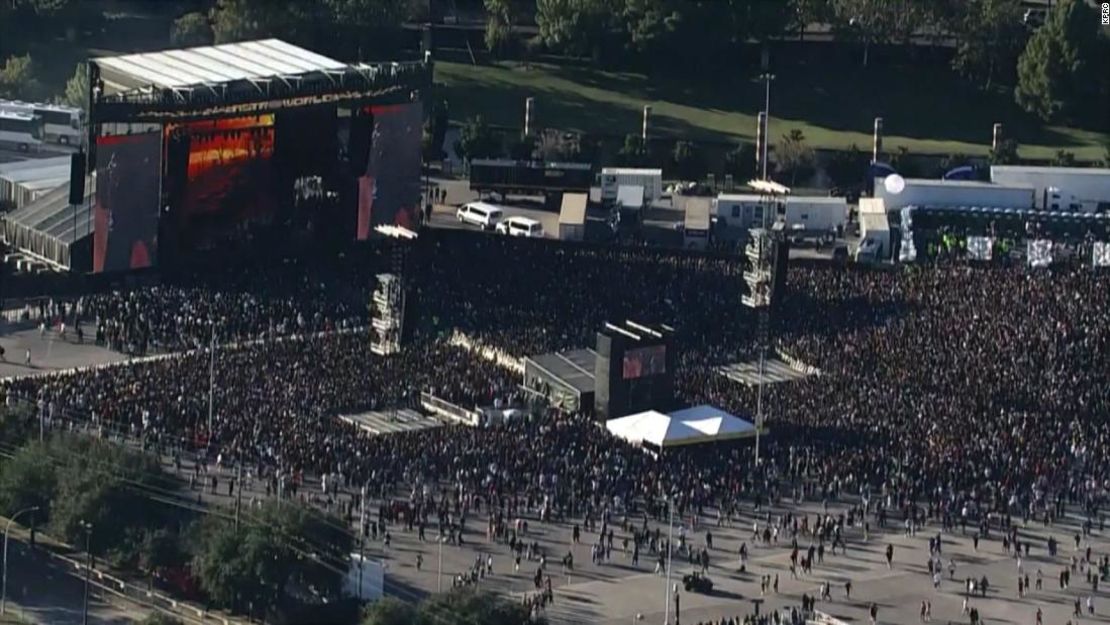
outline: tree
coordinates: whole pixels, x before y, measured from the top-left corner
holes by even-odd
[[[693,143],[688,141],[677,141],[672,152],[672,162],[676,172],[682,180],[698,181],[705,177],[706,168],[703,156],[697,149]]]
[[[547,45],[564,53],[581,56],[589,56],[596,61],[601,61],[604,38],[615,29],[615,17],[619,14],[622,0],[536,0],[536,20],[540,36]]]
[[[227,43],[259,38],[276,37],[308,44],[312,43],[316,25],[313,20],[321,15],[315,12],[316,3],[275,3],[268,0],[218,0],[209,15],[214,41],[218,43]]]
[[[86,63],[79,62],[76,67],[73,76],[67,81],[64,93],[61,99],[65,105],[83,109],[87,109],[89,93],[88,71]]]
[[[433,85],[432,95],[426,102],[427,112],[424,124],[422,138],[422,147],[423,159],[425,163],[440,161],[446,156],[443,147],[449,122],[447,102],[439,95],[442,85]]]
[[[414,4],[411,0],[324,0],[324,3],[293,3],[303,15],[307,12],[307,18],[318,22],[323,30],[319,33],[326,38],[322,41],[335,49],[335,42],[330,41],[338,31],[343,47],[338,48],[343,54],[355,56],[361,61],[367,52],[392,54],[396,48],[398,34],[404,21],[408,18]],[[322,8],[321,14],[310,13],[316,5]]]
[[[858,186],[863,183],[869,160],[867,155],[861,151],[857,145],[853,144],[845,151],[837,151],[832,154],[824,169],[834,186],[842,188]]]
[[[993,165],[1003,165],[1016,164],[1019,162],[1018,151],[1018,143],[1013,139],[1005,139],[999,143],[997,149],[992,149],[989,154],[989,162]]]
[[[491,54],[502,55],[508,50],[513,42],[512,30],[516,23],[520,12],[519,0],[483,0],[487,14],[487,21],[485,33],[485,45]]]
[[[35,506],[39,507],[38,517],[41,521],[51,515],[51,503],[54,499],[57,491],[57,476],[51,458],[45,454],[43,445],[34,443],[18,450],[14,456],[3,465],[3,469],[0,473],[0,510],[7,517],[20,510]]]
[[[9,56],[0,70],[0,98],[30,100],[36,100],[40,92],[40,85],[35,76],[35,65],[29,53],[21,56]]]
[[[454,146],[455,152],[460,159],[469,160],[475,158],[486,158],[498,156],[500,152],[500,142],[494,134],[492,130],[485,122],[481,115],[468,119],[461,129],[459,137]]]
[[[800,129],[792,129],[789,133],[783,136],[781,140],[775,147],[774,151],[775,159],[779,173],[789,176],[791,181],[790,186],[794,185],[800,177],[803,181],[813,174],[814,153],[812,148],[806,143],[804,135]]]
[[[531,160],[536,149],[537,140],[534,135],[518,136],[511,140],[508,148],[509,158],[516,160]]]
[[[912,34],[928,22],[930,0],[905,0],[898,2],[890,2],[886,0],[829,0],[829,14],[836,36],[841,39],[863,43],[862,63],[865,68],[869,62],[869,49],[872,44],[891,42],[907,42]]]
[[[175,20],[172,24],[170,38],[173,45],[181,47],[188,47],[210,45],[214,39],[212,27],[207,16],[199,12],[191,12],[183,15]]]
[[[889,154],[889,163],[894,170],[904,177],[909,178],[915,178],[920,176],[921,171],[921,167],[917,159],[913,157],[905,146],[898,146],[896,152]]]
[[[361,625],[413,625],[417,619],[417,609],[412,605],[401,601],[393,597],[385,597],[367,606],[360,621]]]
[[[238,526],[219,516],[210,515],[200,522],[193,539],[193,570],[203,591],[214,603],[240,610],[249,602],[266,609],[275,606],[285,595],[285,587],[291,583],[315,591],[325,602],[337,598],[353,540],[340,521],[320,515],[304,506],[269,500],[249,521]]]
[[[1087,98],[1093,103],[1098,100],[1094,96],[1099,92],[1101,79],[1094,74],[1096,58],[1102,45],[1099,40],[1095,10],[1081,0],[1060,0],[1043,25],[1030,39],[1018,62],[1018,83],[1015,89],[1015,99],[1022,108],[1046,120],[1075,116],[1085,108]]]
[[[1022,7],[1020,0],[972,0],[962,5],[952,31],[956,35],[957,45],[952,64],[955,69],[967,78],[983,85],[988,91],[996,78],[1000,76],[1008,80],[1014,76],[1017,60],[1028,37],[1028,32],[1021,23]]]
[[[754,178],[758,175],[756,164],[756,153],[754,144],[743,142],[738,144],[726,153],[724,159],[724,174],[731,174],[736,182],[742,184]]]
[[[1057,167],[1075,167],[1077,163],[1074,153],[1063,150],[1058,150],[1052,164]]]
[[[640,134],[628,134],[625,138],[622,148],[618,152],[616,156],[619,164],[626,166],[642,166],[648,164],[648,152]]]

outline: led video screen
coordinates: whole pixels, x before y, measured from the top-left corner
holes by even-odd
[[[358,209],[357,238],[364,241],[378,225],[395,225],[414,229],[419,222],[420,196],[421,143],[423,118],[422,106],[419,102],[397,105],[369,107],[368,112],[373,115],[373,128],[365,174],[358,179]]]
[[[97,172],[94,217],[95,221],[93,241],[93,272],[110,272],[149,267],[155,263],[159,220],[161,135],[156,133],[133,135],[104,136],[97,139]]]
[[[665,373],[666,368],[665,357],[666,350],[665,346],[660,345],[629,350],[624,354],[622,366],[623,378],[627,380],[657,375]]]
[[[214,248],[229,239],[239,238],[253,223],[270,223],[276,210],[275,177],[272,159],[274,152],[274,115],[253,116],[200,121],[167,128],[168,133],[184,133],[188,144],[186,182],[178,210],[180,234],[188,249],[201,250]]]

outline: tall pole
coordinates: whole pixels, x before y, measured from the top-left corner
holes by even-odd
[[[665,586],[664,592],[665,596],[665,613],[663,625],[668,625],[669,621],[669,617],[671,589],[671,562],[673,550],[672,538],[673,536],[673,494],[668,500],[668,537],[667,544]]]
[[[9,520],[5,528],[4,533],[3,564],[3,572],[2,589],[0,589],[0,614],[6,613],[6,589],[8,577],[7,572],[9,531],[16,518],[25,513],[32,512],[39,510],[39,506],[34,506],[16,512]]]
[[[239,529],[243,487],[243,479],[242,464],[240,460],[237,473],[236,486],[237,490],[236,495],[235,518],[235,528]]]
[[[364,549],[366,534],[366,506],[367,488],[364,483],[360,491],[360,501],[359,550],[359,566],[358,595],[360,602],[363,598],[363,582],[364,560]]]
[[[756,426],[755,449],[755,463],[758,467],[760,460],[760,442],[761,430],[763,426],[763,417],[762,404],[764,376],[765,354],[765,350],[762,339],[762,327],[761,332],[759,350],[759,365],[757,387],[757,407]],[[766,312],[760,310],[760,325],[762,326]]]
[[[769,139],[769,125],[770,113],[769,109],[770,93],[770,83],[776,77],[770,73],[765,73],[761,76],[765,81],[765,105],[764,112],[766,115],[766,124],[768,128],[764,130],[764,136],[763,149],[761,157],[762,163],[762,169],[761,176],[763,180],[767,180],[767,158]]]
[[[443,538],[442,534],[438,539],[438,554],[437,577],[437,593],[442,593],[442,560]]]
[[[213,432],[214,398],[215,372],[215,357],[216,335],[215,325],[213,321],[211,328],[210,359],[210,373],[208,417],[207,437],[209,446],[212,444]]]
[[[83,606],[83,617],[82,621],[83,625],[88,625],[89,621],[88,617],[88,613],[90,590],[91,552],[91,537],[92,525],[89,523],[82,523],[86,533],[86,559],[85,584]]]

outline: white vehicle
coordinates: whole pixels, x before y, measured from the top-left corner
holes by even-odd
[[[544,232],[542,224],[538,221],[530,218],[519,216],[511,216],[498,223],[496,227],[496,231],[501,234],[505,234],[511,236],[521,236],[531,238],[544,238]]]
[[[472,202],[462,206],[457,210],[456,214],[458,221],[475,225],[487,230],[493,230],[503,217],[504,211],[499,207],[495,205],[483,202]]]
[[[65,145],[80,145],[82,140],[83,113],[81,109],[58,105],[4,100],[0,100],[0,112],[20,113],[33,115],[40,118],[44,125],[44,132],[43,141]]]
[[[15,145],[20,151],[27,152],[39,149],[43,143],[43,127],[42,120],[34,115],[0,111],[0,144]]]

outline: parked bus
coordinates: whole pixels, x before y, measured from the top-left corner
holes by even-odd
[[[43,123],[43,141],[64,145],[81,145],[82,136],[83,114],[81,109],[59,105],[4,100],[0,100],[0,112],[28,114],[40,117]]]
[[[43,143],[43,124],[41,118],[30,114],[6,112],[0,110],[0,144],[16,146],[20,151],[27,152],[39,149]]]

